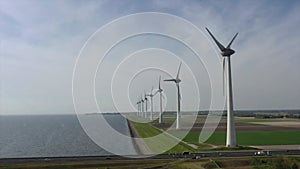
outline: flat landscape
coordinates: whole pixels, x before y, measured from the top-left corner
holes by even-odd
[[[300,145],[300,119],[289,119],[285,118],[277,119],[261,119],[237,117],[235,121],[237,140],[239,146],[255,147],[260,146],[273,146],[268,148],[276,149],[276,145],[280,146],[285,145],[292,145],[288,148],[299,149]],[[205,120],[202,116],[195,119],[190,116],[182,116],[182,129],[178,130],[175,130],[174,125],[175,117],[168,116],[164,119],[164,123],[160,124],[155,121],[147,128],[152,127],[162,130],[168,130],[168,134],[169,133],[181,139],[185,142],[197,145],[201,148],[203,147],[207,148],[207,144],[213,147],[222,147],[225,145],[226,137],[226,119],[222,118],[215,131],[209,139],[203,144],[199,144],[199,135],[204,125]],[[140,130],[143,134],[142,127],[144,124],[140,124],[139,128],[141,128]],[[154,136],[149,133],[144,137],[149,137]],[[194,120],[195,124],[191,124]],[[188,131],[189,128],[191,128],[189,132]],[[188,134],[186,135],[186,131]]]
[[[262,119],[236,118],[237,139],[239,146],[238,148],[225,148],[226,125],[225,118],[221,119],[221,123],[217,126],[216,130],[208,140],[204,143],[198,142],[200,132],[204,123],[204,117],[197,118],[195,123],[189,133],[183,138],[183,133],[188,129],[184,128],[179,130],[175,130],[172,124],[176,118],[168,116],[163,124],[159,124],[155,121],[148,123],[129,122],[132,134],[136,138],[143,138],[141,142],[135,142],[135,146],[139,149],[139,154],[151,154],[159,152],[159,148],[166,146],[181,138],[184,140],[161,155],[156,156],[144,159],[131,159],[111,157],[82,157],[35,159],[27,159],[11,160],[4,160],[0,161],[0,168],[8,168],[12,169],[27,168],[34,168],[39,169],[48,168],[77,168],[81,169],[104,168],[160,168],[187,169],[185,168],[202,169],[212,169],[216,168],[233,169],[249,169],[256,168],[260,169],[271,168],[288,168],[297,169],[300,165],[300,156],[296,154],[286,154],[287,149],[300,149],[300,133],[299,120],[293,119]],[[270,151],[270,155],[265,154],[257,156],[253,153],[261,150],[257,149],[277,149],[277,146],[285,149],[280,151]],[[157,142],[146,139],[161,134],[165,136]],[[189,126],[191,117],[183,117],[183,126]],[[188,150],[191,154],[185,157],[182,153]],[[162,132],[171,126],[167,133]]]

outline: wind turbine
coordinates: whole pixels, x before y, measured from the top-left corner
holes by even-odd
[[[158,89],[154,95],[157,95],[155,94],[159,93],[159,100],[160,108],[159,119],[159,123],[162,123],[163,122],[162,113],[163,113],[162,110],[162,93],[163,89],[162,91],[160,83],[161,81],[161,76],[159,76],[159,82]]]
[[[176,125],[176,129],[180,129],[181,127],[181,122],[180,107],[180,102],[181,98],[180,91],[179,83],[181,82],[181,79],[179,79],[179,75],[181,66],[182,63],[180,63],[178,70],[177,75],[175,79],[166,79],[163,81],[171,81],[175,82],[177,89],[177,114]]]
[[[143,118],[144,116],[144,101],[142,95],[141,98],[141,102],[140,100],[141,104],[141,112]]]
[[[137,117],[139,117],[140,109],[140,101],[139,101],[135,104],[137,104]]]
[[[152,122],[153,118],[153,96],[156,94],[153,94],[153,86],[150,93],[151,94],[147,94],[145,95],[150,97],[151,107],[151,112],[150,119]]]
[[[226,48],[219,42],[218,41],[209,30],[207,27],[206,29],[210,35],[217,45],[221,52],[222,57],[223,73],[223,94],[224,92],[224,86],[225,74],[224,76],[225,70],[225,66],[226,68],[226,75],[227,99],[227,133],[226,146],[229,147],[235,147],[237,146],[236,139],[236,135],[234,123],[233,111],[233,107],[232,88],[231,69],[230,56],[236,52],[230,48],[231,45],[237,36],[238,34],[237,32]]]
[[[148,110],[147,103],[148,99],[145,91],[144,90],[144,95],[145,109],[145,118],[147,118],[147,108]]]
[[[141,117],[142,113],[142,106],[141,108],[142,104],[141,106],[142,101],[141,100],[137,102],[138,104],[138,117]]]

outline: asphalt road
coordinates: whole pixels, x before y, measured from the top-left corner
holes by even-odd
[[[132,156],[124,157],[115,155],[105,156],[87,156],[65,157],[48,157],[26,158],[1,158],[0,160],[0,164],[15,164],[38,163],[43,163],[64,162],[79,162],[98,161],[102,161],[125,160],[137,160],[141,159],[145,160],[158,159],[175,159],[190,158],[195,159],[223,157],[246,157],[265,156],[288,155],[300,155],[300,150],[282,150],[278,151],[274,150],[270,151],[268,150],[244,151],[246,150],[242,151],[223,151],[205,152],[193,153],[184,155],[182,154],[163,154],[149,157],[143,156]],[[257,155],[257,151],[264,152],[260,155]]]

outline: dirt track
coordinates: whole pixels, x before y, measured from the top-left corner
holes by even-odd
[[[300,128],[300,121],[276,121],[272,122],[266,122],[268,123],[260,122],[250,122],[253,124],[260,124],[272,126],[288,127],[296,128]]]

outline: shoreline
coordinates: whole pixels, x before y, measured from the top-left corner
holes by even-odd
[[[134,132],[137,132],[132,130],[135,130],[130,121],[130,119],[129,121],[126,117],[127,124],[131,138],[133,146],[137,154],[138,155],[142,155],[141,149],[140,148],[138,144],[134,138],[138,137],[137,136],[136,134],[138,134]]]
[[[138,155],[150,155],[154,154],[151,150],[147,145],[143,139],[142,136],[141,138],[138,132],[131,122],[126,117],[127,122],[131,137],[132,137],[132,142],[134,146],[134,148],[135,148]],[[140,138],[139,140],[135,139],[133,138]]]

